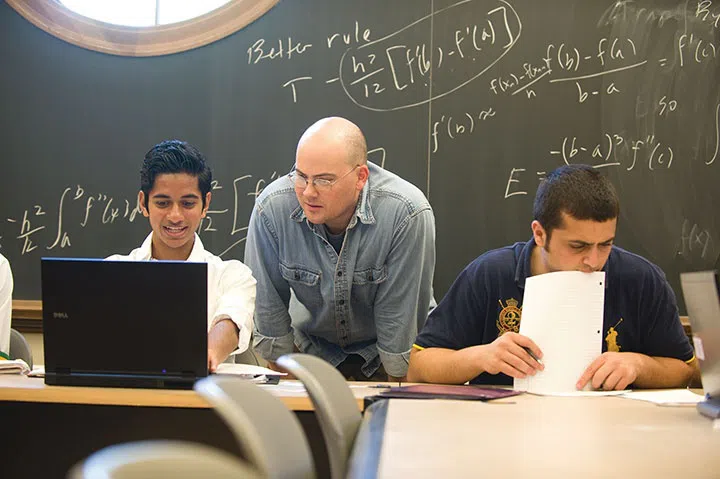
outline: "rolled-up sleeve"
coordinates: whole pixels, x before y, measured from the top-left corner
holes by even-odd
[[[249,268],[237,260],[226,261],[218,286],[218,302],[212,324],[222,319],[229,318],[235,323],[239,330],[238,341],[238,351],[242,352],[248,349],[253,329],[253,317],[255,308],[256,292],[256,281],[253,277]]]
[[[374,307],[378,352],[387,373],[392,376],[401,377],[407,373],[410,351],[415,338],[427,319],[431,303],[433,303],[432,282],[435,264],[435,225],[433,213],[428,205],[409,216],[398,228],[387,261],[388,279],[379,287]]]
[[[256,204],[251,216],[247,236],[244,261],[257,281],[257,296],[255,306],[255,329],[253,345],[256,350],[264,359],[273,361],[285,354],[292,353],[294,343],[291,319],[288,310],[290,298],[290,287],[280,273],[278,252],[279,241],[269,216],[265,214],[259,204]]]

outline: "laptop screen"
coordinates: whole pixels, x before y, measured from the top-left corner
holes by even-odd
[[[681,273],[681,285],[692,330],[695,354],[699,362],[702,378],[703,388],[706,394],[714,398],[720,397],[720,292],[717,272],[712,271]]]
[[[152,261],[109,261],[94,259],[42,258],[42,289],[44,344],[46,374],[104,374],[202,377],[207,375],[207,263]]]

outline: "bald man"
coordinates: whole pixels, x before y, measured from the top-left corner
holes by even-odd
[[[320,120],[305,131],[298,143],[294,167],[291,172],[268,185],[258,197],[250,220],[244,260],[257,280],[254,346],[273,368],[278,357],[297,350],[321,357],[337,367],[350,380],[399,380],[406,376],[412,344],[434,303],[431,286],[435,261],[435,229],[433,212],[423,193],[412,184],[368,161],[366,141],[360,129],[347,119],[334,117]]]

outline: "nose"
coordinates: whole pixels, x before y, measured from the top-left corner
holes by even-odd
[[[181,206],[178,204],[174,204],[171,208],[169,213],[168,214],[168,219],[172,222],[179,222],[183,220],[183,216]]]
[[[313,183],[312,181],[309,181],[306,186],[303,190],[303,196],[308,197],[313,197],[317,196],[317,189]]]
[[[583,265],[586,266],[589,271],[588,272],[596,271],[600,269],[601,256],[598,248],[595,244],[590,250],[587,255],[583,259]]]

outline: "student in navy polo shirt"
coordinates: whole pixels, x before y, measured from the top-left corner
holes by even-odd
[[[554,170],[541,182],[535,197],[530,241],[487,252],[476,259],[462,271],[440,304],[433,310],[415,343],[411,355],[408,374],[408,381],[446,383],[512,384],[512,379],[533,375],[544,367],[528,351],[541,359],[543,353],[531,339],[518,333],[521,316],[524,284],[527,277],[554,271],[580,270],[585,272],[606,271],[603,352],[578,379],[577,388],[582,389],[589,381],[594,389],[624,389],[630,385],[640,388],[686,387],[697,368],[692,348],[681,326],[674,294],[660,269],[645,259],[613,245],[619,211],[619,200],[610,182],[596,170],[586,165],[568,165]]]

